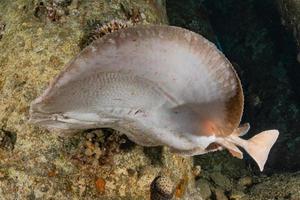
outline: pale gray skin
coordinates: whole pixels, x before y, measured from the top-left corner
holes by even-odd
[[[145,146],[152,146],[165,145],[177,152],[186,155],[201,154],[221,149],[224,147],[238,154],[238,158],[243,155],[235,145],[247,146],[238,136],[246,130],[238,129],[243,109],[243,95],[240,82],[231,64],[217,49],[214,45],[201,36],[184,29],[168,26],[141,26],[139,27],[127,28],[103,37],[95,41],[70,62],[62,73],[55,79],[44,93],[32,103],[30,111],[30,121],[51,129],[52,128],[68,130],[109,127],[123,132],[132,140],[138,144]],[[216,149],[206,149],[212,142],[221,145]]]

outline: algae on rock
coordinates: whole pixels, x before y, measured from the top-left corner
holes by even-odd
[[[150,183],[159,173],[164,173],[170,176],[175,184],[188,179],[187,190],[192,190],[193,178],[191,174],[192,161],[188,158],[182,158],[172,154],[166,149],[154,152],[162,161],[153,163],[152,151],[145,151],[142,147],[133,145],[130,149],[116,151],[111,163],[105,163],[101,165],[86,163],[85,159],[79,160],[74,153],[81,141],[86,140],[84,132],[70,138],[61,138],[56,134],[28,124],[27,121],[30,102],[38,96],[47,87],[47,83],[57,74],[68,61],[80,51],[79,45],[86,33],[86,28],[89,22],[95,20],[104,23],[113,19],[127,20],[138,12],[140,16],[141,23],[167,23],[164,1],[130,0],[123,1],[115,0],[68,1],[26,0],[18,0],[14,1],[2,0],[0,6],[0,24],[5,24],[5,30],[1,30],[0,51],[0,129],[6,132],[17,133],[13,151],[0,149],[0,196],[5,199],[77,199],[81,198],[90,199],[149,199]]]

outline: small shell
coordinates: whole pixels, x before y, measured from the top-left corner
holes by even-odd
[[[151,200],[170,200],[173,198],[174,192],[174,185],[173,183],[168,177],[164,176],[159,176],[155,178],[151,184]]]

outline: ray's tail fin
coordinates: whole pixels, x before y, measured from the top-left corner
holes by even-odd
[[[266,163],[270,150],[276,141],[279,135],[279,131],[277,130],[267,130],[269,131],[264,131],[256,135],[249,140],[244,142],[239,146],[242,146],[253,159],[255,160],[259,167],[261,171],[263,171],[265,163]]]

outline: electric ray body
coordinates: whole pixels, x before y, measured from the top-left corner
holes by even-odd
[[[242,154],[236,146],[242,146],[258,163],[261,170],[264,166],[270,149],[278,137],[278,131],[272,130],[257,135],[249,142],[238,137],[249,130],[249,125],[238,128],[243,110],[243,93],[239,79],[231,64],[215,46],[200,35],[178,27],[150,25],[126,28],[105,36],[95,41],[74,58],[50,85],[48,89],[32,103],[30,113],[30,121],[51,129],[55,128],[68,130],[110,127],[125,133],[129,138],[140,145],[148,146],[167,145],[174,151],[186,155],[201,154],[226,148],[235,156],[242,158]]]

